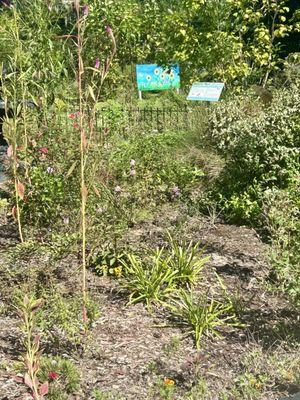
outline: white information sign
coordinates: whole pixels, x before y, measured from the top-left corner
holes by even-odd
[[[224,83],[218,82],[211,82],[213,83],[207,82],[195,82],[192,86],[188,95],[187,100],[198,101],[210,101],[214,102],[219,100],[220,96],[224,86]]]

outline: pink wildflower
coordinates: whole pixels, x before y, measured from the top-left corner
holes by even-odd
[[[58,374],[56,372],[52,371],[50,373],[49,371],[48,377],[49,379],[54,380],[58,378]]]
[[[95,69],[99,69],[100,65],[100,59],[98,58],[96,58],[94,67]]]
[[[112,28],[108,25],[106,26],[105,27],[106,32],[110,35],[112,35]]]
[[[49,153],[49,149],[47,147],[43,147],[39,149],[39,151],[41,154],[45,154]]]
[[[89,12],[89,8],[88,5],[84,5],[83,8],[83,13],[86,17],[87,16]]]

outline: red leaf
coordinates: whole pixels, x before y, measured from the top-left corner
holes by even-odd
[[[54,371],[52,371],[48,373],[48,375],[49,379],[54,380],[58,378],[58,374]]]
[[[24,377],[19,375],[15,375],[14,377],[13,375],[13,380],[18,383],[23,383],[24,381]]]
[[[33,389],[33,383],[29,375],[27,374],[29,373],[25,373],[24,378],[24,384],[28,386],[31,389]]]
[[[19,181],[17,183],[17,192],[19,196],[23,201],[24,198],[25,190],[25,186]]]
[[[17,217],[17,211],[16,206],[13,206],[11,211],[12,215],[12,216],[16,221]]]
[[[41,396],[43,396],[47,394],[48,394],[49,389],[49,385],[47,381],[41,385],[39,389],[39,392]]]

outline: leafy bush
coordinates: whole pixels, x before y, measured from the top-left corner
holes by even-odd
[[[299,178],[290,184],[289,188],[284,190],[274,189],[266,192],[264,199],[264,208],[267,226],[271,234],[272,246],[270,257],[275,272],[276,284],[280,283],[281,290],[289,294],[295,303],[300,306],[300,271],[299,267],[300,263],[300,200],[299,196],[300,186]]]
[[[250,222],[256,220],[261,211],[263,192],[272,187],[284,188],[288,187],[290,180],[300,172],[299,154],[300,142],[299,134],[300,124],[300,81],[287,88],[283,88],[273,93],[274,100],[270,107],[262,109],[257,106],[252,101],[233,100],[227,103],[221,103],[210,116],[210,133],[212,142],[219,152],[225,158],[225,166],[221,174],[216,192],[218,192],[220,203],[224,205],[229,217]]]
[[[220,104],[212,114],[210,118],[212,141],[215,147],[225,160],[225,165],[219,177],[218,183],[212,191],[213,198],[217,200],[220,207],[229,220],[267,227],[271,237],[272,247],[271,261],[275,269],[275,274],[281,283],[281,289],[288,293],[295,302],[299,303],[299,278],[299,242],[300,213],[299,194],[300,157],[300,78],[291,80],[289,87],[274,91],[272,104],[267,108],[262,109],[252,101],[239,99],[226,103]]]
[[[68,193],[65,186],[65,178],[62,174],[56,173],[52,167],[46,168],[42,166],[32,167],[30,174],[30,185],[27,186],[28,196],[23,204],[24,217],[29,219],[33,224],[50,224],[60,216],[63,214],[68,198]]]

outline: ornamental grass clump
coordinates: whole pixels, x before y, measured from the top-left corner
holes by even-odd
[[[209,260],[209,256],[203,257],[204,250],[199,251],[200,241],[195,244],[191,242],[187,245],[183,244],[181,245],[176,242],[168,232],[169,242],[169,248],[165,247],[158,249],[158,248],[151,252],[143,259],[138,257],[133,254],[129,254],[121,261],[125,278],[124,285],[131,293],[129,297],[129,304],[137,303],[141,301],[146,303],[149,310],[151,303],[162,304],[180,288],[185,287],[189,288],[193,285],[200,279],[201,273],[205,265]]]
[[[157,249],[147,260],[143,261],[131,253],[127,257],[129,261],[121,261],[125,276],[124,285],[131,293],[129,297],[129,304],[133,304],[139,302],[145,302],[148,309],[150,311],[153,304],[163,304],[176,290],[176,280],[178,271],[171,269],[163,257],[163,249]]]
[[[171,312],[171,319],[178,325],[187,329],[187,334],[193,334],[198,351],[200,348],[203,335],[211,336],[219,338],[222,338],[220,329],[229,326],[240,326],[237,320],[231,304],[227,302],[222,302],[213,298],[206,294],[201,295],[197,298],[193,292],[181,289],[176,295],[167,305]]]
[[[200,249],[200,241],[195,244],[191,241],[188,245],[184,244],[180,244],[174,240],[168,232],[169,241],[171,248],[166,254],[167,258],[167,262],[169,266],[172,270],[177,271],[177,283],[179,287],[185,285],[189,287],[197,282],[201,275],[203,269],[211,257],[207,256],[203,257],[204,249]]]

